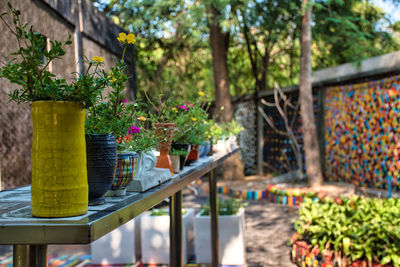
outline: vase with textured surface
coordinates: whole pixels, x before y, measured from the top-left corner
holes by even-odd
[[[66,217],[82,215],[87,213],[88,209],[88,189],[86,159],[85,130],[85,111],[81,104],[72,102],[58,101],[34,101],[32,105],[33,137],[32,150],[32,182],[31,191],[32,215],[38,217]]]

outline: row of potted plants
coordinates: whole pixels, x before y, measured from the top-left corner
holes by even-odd
[[[199,98],[191,103],[170,99],[160,99],[159,103],[139,100],[133,102],[125,99],[125,86],[128,79],[125,70],[127,65],[124,59],[128,47],[135,43],[135,35],[120,33],[117,38],[123,47],[122,57],[108,71],[104,67],[104,57],[96,56],[91,59],[85,58],[86,70],[69,81],[50,72],[47,68],[51,62],[62,58],[65,54],[65,47],[71,44],[71,36],[64,42],[50,40],[50,48],[46,51],[46,42],[33,28],[21,22],[20,12],[8,4],[11,11],[0,16],[5,26],[16,38],[17,51],[11,54],[11,60],[0,68],[0,76],[7,79],[18,87],[9,94],[9,99],[18,103],[28,103],[32,105],[33,138],[32,151],[32,215],[39,217],[65,217],[85,214],[88,210],[88,202],[95,204],[104,204],[103,194],[111,191],[115,195],[123,194],[125,189],[136,174],[146,153],[155,149],[161,152],[155,167],[168,169],[173,172],[169,154],[188,151],[188,145],[200,145],[207,139],[212,141],[216,135],[211,129],[219,127],[214,121],[208,120],[207,105],[202,104],[204,93],[199,91]],[[174,141],[174,150],[170,153],[170,146]],[[11,14],[11,24],[5,18]],[[190,163],[192,159],[188,157],[186,161]]]
[[[293,243],[292,260],[302,266],[321,266],[400,266],[400,230],[399,226],[400,210],[400,199],[384,199],[357,197],[349,198],[341,198],[337,201],[327,199],[323,202],[316,202],[306,201],[299,212],[299,218],[295,223],[296,233],[293,237]]]

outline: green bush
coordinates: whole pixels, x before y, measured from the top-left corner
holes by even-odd
[[[348,199],[341,199],[336,202],[332,201],[326,201],[323,203],[306,200],[299,212],[299,219],[295,221],[295,225],[298,235],[297,240],[303,240],[315,247],[319,247],[321,251],[326,250],[344,255],[351,261],[362,260],[366,260],[371,263],[378,262],[383,265],[390,263],[394,266],[400,266],[400,199],[380,199],[372,198],[353,197]]]
[[[219,215],[234,215],[243,207],[247,206],[248,203],[235,198],[230,198],[224,199],[218,198],[218,201]],[[207,204],[201,206],[200,211],[200,215],[203,216],[208,216],[210,213],[210,205],[208,201]]]

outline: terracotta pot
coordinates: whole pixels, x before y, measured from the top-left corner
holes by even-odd
[[[198,160],[199,158],[199,145],[191,145],[191,149],[189,153],[186,161],[185,166],[189,166],[192,163]]]
[[[169,155],[169,151],[172,143],[173,136],[175,125],[174,123],[155,123],[154,125],[155,129],[155,133],[158,138],[160,139],[160,142],[157,148],[159,150],[160,154],[157,159],[156,167],[159,168],[169,169],[173,174],[173,169],[171,160]]]

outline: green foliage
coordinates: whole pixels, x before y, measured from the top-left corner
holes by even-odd
[[[150,212],[150,216],[169,216],[169,210],[165,209],[151,209]],[[188,212],[187,211],[186,209],[182,209],[182,215],[184,215]]]
[[[166,94],[177,99],[191,99],[197,96],[197,89],[208,93],[208,101],[214,98],[214,88],[209,39],[209,24],[206,9],[211,6],[217,9],[220,15],[217,20],[223,31],[229,33],[230,38],[228,58],[229,75],[231,82],[231,95],[236,96],[255,92],[256,88],[261,89],[271,88],[276,82],[281,86],[296,84],[299,71],[300,46],[298,40],[300,36],[300,13],[301,1],[286,0],[282,1],[270,0],[266,1],[246,0],[197,1],[169,0],[108,1],[94,0],[115,22],[142,37],[135,48],[137,60],[139,95],[144,96],[146,92],[155,103],[159,94]],[[386,22],[386,15],[370,1],[327,1],[314,1],[313,14],[313,69],[315,70],[399,50],[399,24]]]
[[[391,263],[395,266],[399,266],[400,242],[400,199],[380,199],[372,198],[353,197],[349,199],[341,199],[342,204],[338,204],[332,200],[328,200],[323,203],[308,201],[303,205],[299,212],[299,219],[295,221],[295,228],[299,235],[297,240],[304,240],[313,246],[318,246],[321,250],[326,249],[336,252],[340,252],[354,261],[359,259],[371,262],[380,262],[381,265]]]
[[[50,42],[50,50],[46,50],[46,41],[41,35],[34,31],[33,26],[28,28],[27,24],[22,24],[20,18],[20,12],[12,7],[10,3],[8,5],[11,12],[13,23],[13,27],[6,22],[5,17],[8,13],[1,14],[0,18],[7,28],[16,38],[16,46],[18,50],[10,55],[15,56],[5,65],[0,68],[0,77],[4,77],[12,83],[19,85],[19,88],[13,90],[9,95],[9,100],[19,103],[26,102],[30,103],[34,101],[69,101],[81,103],[86,108],[92,106],[96,101],[96,97],[102,89],[106,86],[108,81],[104,76],[104,73],[98,69],[102,62],[86,60],[88,64],[88,69],[84,75],[80,75],[69,84],[64,78],[59,78],[47,69],[49,64],[56,59],[62,58],[65,54],[65,47],[72,43],[70,34],[66,41],[62,42],[55,40]]]
[[[186,156],[188,153],[188,151],[184,150],[180,150],[171,148],[171,149],[169,153],[170,155],[177,156]]]
[[[88,109],[87,117],[85,123],[86,133],[91,134],[107,134],[112,133],[116,138],[118,145],[119,151],[126,149],[125,138],[130,132],[134,126],[135,118],[135,111],[138,107],[138,103],[128,104],[123,91],[128,78],[124,73],[127,64],[123,61],[128,44],[123,41],[124,45],[124,49],[122,57],[120,61],[116,62],[116,66],[111,68],[108,74],[104,77],[108,82],[112,89],[105,98],[105,99],[100,95],[97,103]]]
[[[149,117],[150,115],[150,120],[154,123],[173,123],[178,115],[177,109],[178,105],[178,103],[174,99],[170,97],[166,97],[163,95],[159,95],[158,102],[154,102],[146,96],[148,101],[146,104],[149,109],[150,107]]]
[[[208,115],[207,110],[209,106],[203,107],[199,101],[192,104],[188,102],[184,104],[179,105],[176,109],[177,111],[177,115],[174,122],[175,124],[174,142],[177,143],[202,144],[201,143],[206,140],[206,132],[208,127],[207,123]]]
[[[131,134],[124,140],[125,146],[128,151],[139,152],[146,152],[151,150],[155,148],[159,142],[157,137],[154,132],[154,130],[151,126],[150,120],[148,119],[149,115],[142,111],[141,105],[138,106],[135,112],[135,126],[139,129]],[[140,100],[137,101],[139,104]]]
[[[218,214],[221,215],[233,215],[237,214],[240,209],[248,205],[248,203],[238,199],[234,198],[229,198],[221,199],[223,198],[218,198]],[[203,216],[208,216],[210,213],[210,205],[208,201],[207,204],[201,206],[200,211],[200,215]]]
[[[371,57],[394,51],[400,49],[400,44],[391,31],[395,31],[395,25],[391,25],[386,18],[386,14],[371,2],[359,1],[316,1],[316,7],[314,10],[314,21],[319,21],[313,27],[313,39],[314,43],[313,50],[313,67],[317,69],[333,66],[349,62],[356,62]],[[385,22],[388,22],[385,30],[380,25]]]

